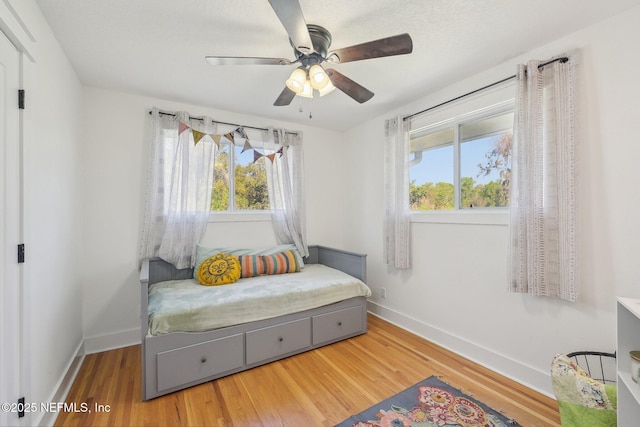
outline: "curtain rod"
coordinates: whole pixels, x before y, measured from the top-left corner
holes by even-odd
[[[263,128],[251,126],[225,122],[222,121],[212,120],[213,123],[221,124],[226,125],[238,127],[247,128],[264,131],[268,131],[268,128]],[[164,115],[176,117],[177,114],[160,111],[158,111],[159,114]],[[204,118],[200,117],[189,116],[189,119],[193,120],[197,120],[204,121]],[[285,134],[293,135],[298,136],[298,132],[285,131]],[[152,111],[149,111],[150,116],[152,113]]]
[[[412,114],[407,116],[403,117],[403,122],[414,117],[421,114],[466,97],[500,84],[516,78],[516,74],[503,79],[487,85],[480,88],[448,100],[436,105]],[[566,63],[570,59],[567,57],[560,57],[548,61],[538,65],[538,70],[546,66],[556,62]]]

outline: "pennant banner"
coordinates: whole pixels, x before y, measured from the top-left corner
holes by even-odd
[[[179,135],[183,133],[186,130],[190,128],[190,126],[180,121],[179,122]]]
[[[218,149],[222,148],[220,146],[221,135],[211,134],[211,137],[215,143]]]
[[[244,139],[247,140],[249,139],[243,127],[239,127],[234,131],[237,133]]]
[[[261,152],[260,154],[257,150],[254,150],[254,163],[262,157],[264,156]]]
[[[192,129],[192,132],[194,140],[194,145],[197,145],[203,137],[207,135],[207,134]]]
[[[198,142],[207,135],[206,133],[197,131],[198,130],[192,129],[191,130],[192,134],[193,132],[193,140],[196,146],[197,144],[198,146]]]
[[[209,134],[195,130],[196,129],[191,129],[193,135],[194,141],[194,145],[197,145],[205,136],[209,136],[214,142],[216,145],[219,150],[220,148],[220,141],[222,136],[220,135],[213,134]],[[185,130],[179,130],[180,133]]]
[[[213,134],[209,134],[195,130],[185,123],[179,121],[178,131],[180,136],[186,129],[191,129],[194,140],[194,145],[196,145],[206,136],[210,137],[220,150],[220,142],[223,137],[230,141],[231,143],[235,143],[234,134],[238,134],[241,138],[245,140],[241,153],[250,150],[254,150],[254,163],[263,157],[267,158],[273,163],[275,160],[276,156],[282,157],[284,153],[284,146],[279,148],[276,152],[266,155],[256,150],[252,145],[246,132],[243,127],[238,127],[233,131],[223,135]]]
[[[246,139],[242,150],[241,153],[244,153],[245,151],[253,149],[253,148],[248,139]]]

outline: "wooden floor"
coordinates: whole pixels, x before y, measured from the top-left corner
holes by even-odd
[[[526,427],[560,426],[557,402],[456,355],[370,314],[367,334],[148,401],[141,402],[140,345],[87,355],[67,399],[68,404],[75,403],[79,409],[84,405],[92,412],[60,412],[55,426],[303,426],[332,426],[355,414],[432,375],[440,376],[442,380],[483,402]]]

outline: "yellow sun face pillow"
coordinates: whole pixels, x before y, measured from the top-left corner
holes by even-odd
[[[241,268],[237,258],[225,253],[220,253],[206,259],[206,260],[202,262],[197,272],[197,279],[200,284],[208,286],[224,285],[233,283],[240,278]]]

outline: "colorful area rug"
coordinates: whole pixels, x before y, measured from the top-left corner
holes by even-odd
[[[507,427],[520,426],[517,422],[502,415],[498,412],[432,376],[386,400],[381,402],[358,414],[353,416],[334,427],[452,427],[456,426],[471,427]]]

